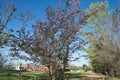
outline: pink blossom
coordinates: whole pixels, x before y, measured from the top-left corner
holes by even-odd
[[[72,4],[75,5],[79,5],[80,4],[80,0],[72,0]]]

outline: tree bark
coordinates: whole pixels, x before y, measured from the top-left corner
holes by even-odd
[[[51,66],[52,65],[48,64],[48,67],[50,80],[53,80],[52,69],[51,71]]]

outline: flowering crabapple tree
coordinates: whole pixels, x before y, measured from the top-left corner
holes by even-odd
[[[82,48],[83,45],[87,44],[85,40],[81,36],[79,32],[79,31],[83,26],[86,22],[86,21],[91,15],[95,15],[103,6],[104,5],[103,3],[100,7],[98,4],[98,7],[93,11],[89,13],[85,13],[85,11],[81,10],[80,7],[80,1],[78,0],[66,0],[66,4],[62,7],[57,7],[59,8],[54,9],[50,6],[47,7],[46,12],[46,19],[45,21],[37,20],[35,25],[32,25],[32,29],[31,31],[27,31],[25,26],[22,27],[21,30],[17,31],[17,34],[13,36],[12,40],[13,40],[12,46],[13,45],[12,49],[14,50],[15,54],[17,54],[16,52],[20,51],[18,50],[22,50],[24,51],[30,55],[32,60],[40,62],[48,67],[49,71],[50,80],[63,80],[64,78],[64,70],[65,70],[67,66],[69,61],[79,59],[79,57],[74,58],[73,55],[77,54],[79,55],[81,54],[77,52]],[[22,17],[25,18],[27,17]],[[14,56],[14,53],[13,54]]]

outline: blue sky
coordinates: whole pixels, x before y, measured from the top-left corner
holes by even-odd
[[[50,5],[54,7],[52,8],[56,8],[58,5],[58,1],[61,1],[59,0],[8,0],[15,3],[17,7],[17,12],[19,13],[20,12],[24,13],[26,10],[27,9],[31,9],[29,10],[37,16],[38,19],[39,17],[41,20],[45,20],[46,15],[45,12],[47,6]],[[99,1],[105,1],[103,0],[80,0],[81,9],[85,9],[89,7],[90,3],[93,3]],[[78,61],[75,62],[70,63],[77,66],[82,66],[84,64],[88,64],[88,60],[84,59],[86,58],[81,58],[79,63]],[[114,9],[115,8],[117,3],[119,0],[108,0],[109,2],[109,7],[110,9]],[[12,23],[8,25],[13,27],[11,28],[18,29],[20,28],[20,25],[18,25],[16,26],[17,23]],[[63,4],[64,2],[65,4],[65,0],[61,0]],[[81,53],[84,54],[84,52]]]
[[[45,11],[48,5],[50,5],[54,8],[56,8],[58,6],[58,2],[61,1],[63,2],[61,3],[65,3],[66,0],[8,0],[16,4],[17,9],[17,13],[22,13],[20,12],[24,13],[27,9],[30,9],[31,13],[35,14],[35,16],[38,17],[36,18],[41,20],[44,21],[46,17],[46,12]],[[98,1],[106,1],[104,0],[80,0],[80,8],[84,10],[84,9],[88,8],[91,3],[94,3]],[[109,2],[109,9],[113,10],[116,6],[118,3],[118,1],[119,1],[120,4],[120,0],[113,0],[108,0]],[[15,21],[17,20],[12,21],[15,23],[10,23],[9,26],[15,29],[20,29],[21,26],[17,24],[19,23]]]
[[[58,1],[62,1],[62,3],[65,3],[66,0],[9,0],[15,3],[17,7],[17,11],[19,12],[23,12],[27,11],[25,10],[29,8],[31,12],[36,13],[34,14],[42,20],[46,19],[45,18],[45,11],[47,6],[50,5],[55,8],[56,7],[58,6]],[[85,9],[89,7],[90,3],[93,3],[99,1],[106,1],[104,0],[80,0],[80,5],[81,9]],[[110,9],[114,9],[119,0],[107,0],[109,1],[109,5]]]

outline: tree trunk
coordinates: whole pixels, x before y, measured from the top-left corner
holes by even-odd
[[[55,80],[64,80],[64,73],[63,69],[58,69],[60,70],[56,70],[55,73]]]
[[[52,70],[51,69],[51,65],[50,64],[48,65],[49,73],[50,80],[53,80]]]
[[[69,45],[67,45],[67,49],[66,53],[63,64],[63,70],[65,70],[68,62],[69,50]]]

